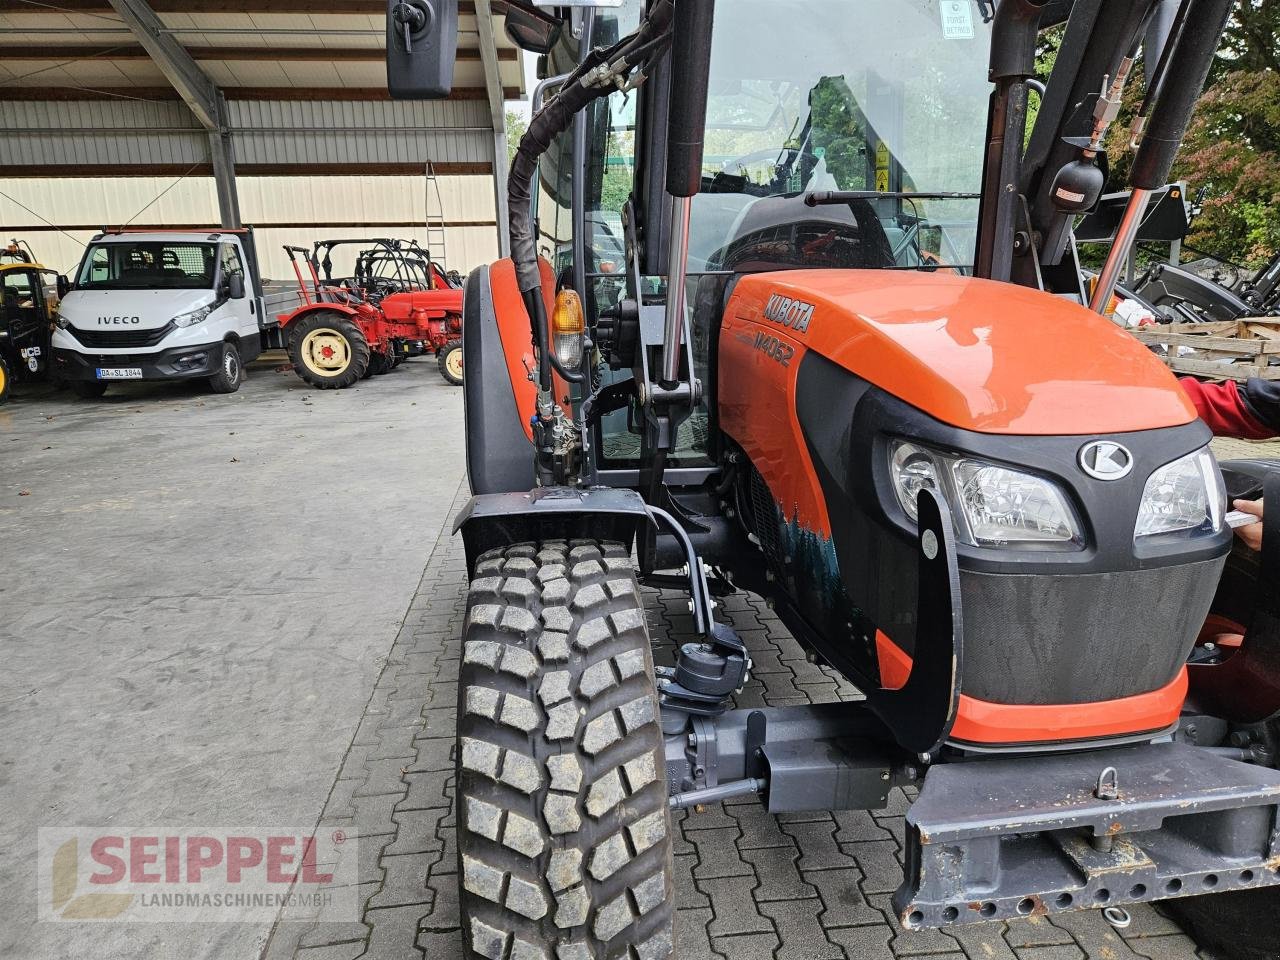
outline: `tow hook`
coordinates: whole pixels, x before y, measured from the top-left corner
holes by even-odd
[[[1118,772],[1114,766],[1108,766],[1102,770],[1099,775],[1094,794],[1098,799],[1108,801],[1115,801],[1119,799]]]
[[[1115,906],[1105,907],[1102,911],[1102,915],[1106,922],[1116,929],[1121,930],[1128,928],[1132,922],[1132,918],[1128,911],[1120,907]]]
[[[1118,801],[1120,797],[1120,792],[1117,769],[1113,766],[1107,766],[1100,773],[1095,787],[1094,794],[1097,799],[1105,801]],[[1109,853],[1113,850],[1114,838],[1112,834],[1095,834],[1090,839],[1091,845],[1097,852]]]

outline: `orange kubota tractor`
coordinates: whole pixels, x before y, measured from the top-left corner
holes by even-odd
[[[1169,23],[1154,0],[879,0],[655,0],[575,13],[569,24],[515,2],[517,36],[546,55],[547,89],[509,172],[511,258],[472,272],[465,287],[466,439],[472,499],[459,517],[471,581],[458,692],[457,823],[463,929],[470,955],[492,959],[665,958],[674,947],[671,809],[751,795],[772,812],[878,808],[894,784],[919,788],[907,815],[904,877],[893,904],[903,927],[939,927],[1217,892],[1255,894],[1279,883],[1280,536],[1274,507],[1253,586],[1226,590],[1226,490],[1280,493],[1267,464],[1217,464],[1207,429],[1160,360],[1087,305],[1071,231],[1107,181],[1103,141],[1138,57],[1145,77],[1129,203],[1091,302],[1106,305],[1151,191],[1162,187],[1230,11],[1230,0],[1183,0]],[[714,596],[742,588],[767,597],[803,647],[850,679],[866,699],[817,707],[731,708],[753,665],[739,636],[717,617]],[[396,4],[389,25],[391,84],[400,95],[438,91],[440,64],[418,2]],[[697,641],[683,645],[672,667],[655,668],[641,583],[686,589]],[[597,269],[594,223],[621,203],[626,283]],[[1026,129],[1039,32],[1066,22],[1055,67]],[[1197,641],[1206,618],[1229,593],[1244,638],[1229,648]],[[1205,935],[1276,955],[1275,909],[1252,925]],[[572,236],[572,262],[553,271],[534,251]]]

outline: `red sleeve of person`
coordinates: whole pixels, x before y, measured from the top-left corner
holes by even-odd
[[[1216,436],[1258,440],[1280,437],[1280,383],[1251,377],[1242,388],[1235,382],[1204,383],[1191,378],[1180,378],[1180,382],[1199,414]],[[1257,522],[1236,528],[1235,533],[1246,545],[1255,550],[1261,549],[1262,526]],[[1263,514],[1263,502],[1234,500],[1232,505],[1235,510],[1254,515],[1260,522]]]
[[[1256,440],[1269,439],[1280,436],[1280,382],[1251,377],[1242,387],[1234,381],[1207,383],[1190,378],[1180,378],[1180,383],[1194,405],[1199,415],[1217,436]]]

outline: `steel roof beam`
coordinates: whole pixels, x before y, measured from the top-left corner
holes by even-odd
[[[179,100],[181,96],[171,87],[92,85],[32,86],[23,84],[7,87],[25,101],[84,101],[122,99],[159,100]],[[226,101],[386,101],[390,99],[385,85],[381,87],[281,87],[229,86],[221,88]],[[487,100],[487,91],[481,87],[455,87],[446,102]],[[504,98],[514,99],[522,95],[519,87],[508,87],[503,90]]]
[[[152,8],[159,13],[181,13],[186,14],[207,13],[296,13],[323,16],[327,14],[358,14],[384,16],[387,9],[386,0],[346,0],[339,10],[322,9],[314,0],[154,0]],[[108,0],[57,0],[56,7],[65,12],[105,13],[112,11]],[[465,14],[474,12],[474,4],[467,0],[459,0],[459,12]]]
[[[165,25],[145,0],[110,0],[111,6],[130,29],[151,58],[182,97],[203,126],[210,131],[219,131],[223,127],[218,89],[183,46],[169,34],[165,33]]]
[[[474,0],[479,40],[479,50],[484,69],[486,93],[490,109],[494,146],[494,185],[499,253],[501,257],[509,256],[509,245],[507,233],[504,227],[508,219],[507,196],[507,145],[504,98],[499,65],[499,58],[493,26],[494,22],[490,0]]]
[[[167,34],[166,39],[193,60],[323,62],[382,62],[385,58],[385,48],[381,46],[353,48],[257,46],[183,46]],[[118,61],[154,59],[154,55],[146,46],[129,44],[62,44],[45,46],[26,43],[0,43],[0,60],[38,61],[74,59]],[[457,52],[457,60],[472,62],[483,59],[479,51],[472,47],[460,47]],[[506,62],[518,62],[518,52],[514,49],[497,50],[497,59]]]

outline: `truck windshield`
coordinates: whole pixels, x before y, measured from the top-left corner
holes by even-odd
[[[711,59],[702,190],[693,203],[689,270],[738,270],[804,266],[906,267],[947,265],[964,270],[972,263],[978,199],[878,199],[831,206],[806,207],[803,195],[816,191],[939,192],[976,194],[980,187],[990,84],[986,80],[993,4],[976,0],[738,0],[717,12]]]
[[[86,253],[77,282],[77,289],[211,289],[214,283],[216,244],[181,241],[124,241],[92,244]]]

